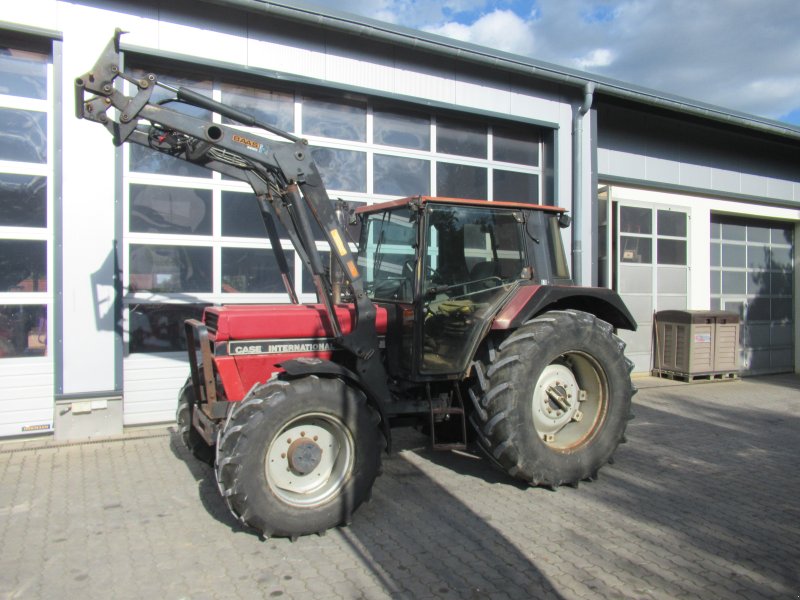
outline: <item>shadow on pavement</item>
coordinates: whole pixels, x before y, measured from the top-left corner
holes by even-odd
[[[197,483],[198,487],[198,496],[207,512],[215,519],[235,532],[250,531],[238,522],[229,511],[218,490],[213,467],[195,458],[182,442],[180,436],[173,426],[170,430],[170,449],[176,458],[183,462]]]

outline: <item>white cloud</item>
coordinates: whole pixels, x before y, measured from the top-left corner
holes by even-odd
[[[497,50],[524,55],[530,54],[534,47],[532,31],[528,23],[510,10],[496,10],[488,14],[483,15],[470,25],[454,22],[448,22],[436,27],[424,28],[429,32],[480,45]]]
[[[577,68],[584,70],[607,67],[612,64],[616,56],[614,52],[607,48],[599,48],[591,51],[580,58],[573,59],[573,62]]]
[[[774,119],[793,112],[800,114],[800,49],[800,2],[796,0],[730,0],[710,2],[691,0],[435,0],[315,0],[319,4],[477,44],[607,76],[627,82]]]

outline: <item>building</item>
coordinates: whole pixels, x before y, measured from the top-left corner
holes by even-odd
[[[650,370],[652,312],[666,308],[733,309],[741,315],[744,374],[798,371],[797,239],[800,215],[800,129],[576,71],[344,14],[316,12],[295,2],[251,0],[30,0],[4,6],[0,37],[0,437],[52,431],[66,437],[118,431],[121,427],[172,420],[177,392],[187,376],[180,322],[211,303],[284,301],[245,187],[204,170],[129,146],[114,148],[105,130],[74,118],[74,78],[89,69],[117,26],[129,32],[123,38],[125,69],[151,71],[248,110],[281,127],[309,138],[331,193],[355,204],[419,194],[542,202],[567,207],[574,215],[570,246],[576,281],[617,288],[641,325],[638,333],[625,335],[637,372]],[[302,299],[313,300],[308,282],[302,282]]]

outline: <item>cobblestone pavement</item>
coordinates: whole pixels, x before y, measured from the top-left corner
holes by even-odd
[[[190,457],[167,427],[129,432],[119,439],[67,445],[41,441],[0,445],[0,598],[361,598],[615,598],[799,598],[800,587],[800,377],[776,376],[735,382],[688,384],[641,378],[628,440],[597,482],[554,492],[518,486],[473,455],[428,452],[425,439],[412,431],[401,432],[396,441],[399,450],[385,460],[385,474],[376,483],[372,501],[359,510],[352,526],[293,542],[282,539],[264,541],[239,527],[228,513],[216,489],[211,469]]]

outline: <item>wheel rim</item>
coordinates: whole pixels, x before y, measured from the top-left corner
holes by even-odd
[[[600,428],[607,412],[608,400],[608,384],[604,373],[597,362],[587,354],[576,352],[570,352],[562,355],[543,370],[538,379],[533,392],[532,403],[533,424],[538,435],[546,445],[557,450],[572,450],[589,442]]]
[[[322,503],[337,495],[348,480],[353,469],[355,456],[353,439],[347,427],[336,417],[319,413],[310,413],[290,421],[272,441],[265,457],[265,473],[270,490],[287,504],[306,507]]]

